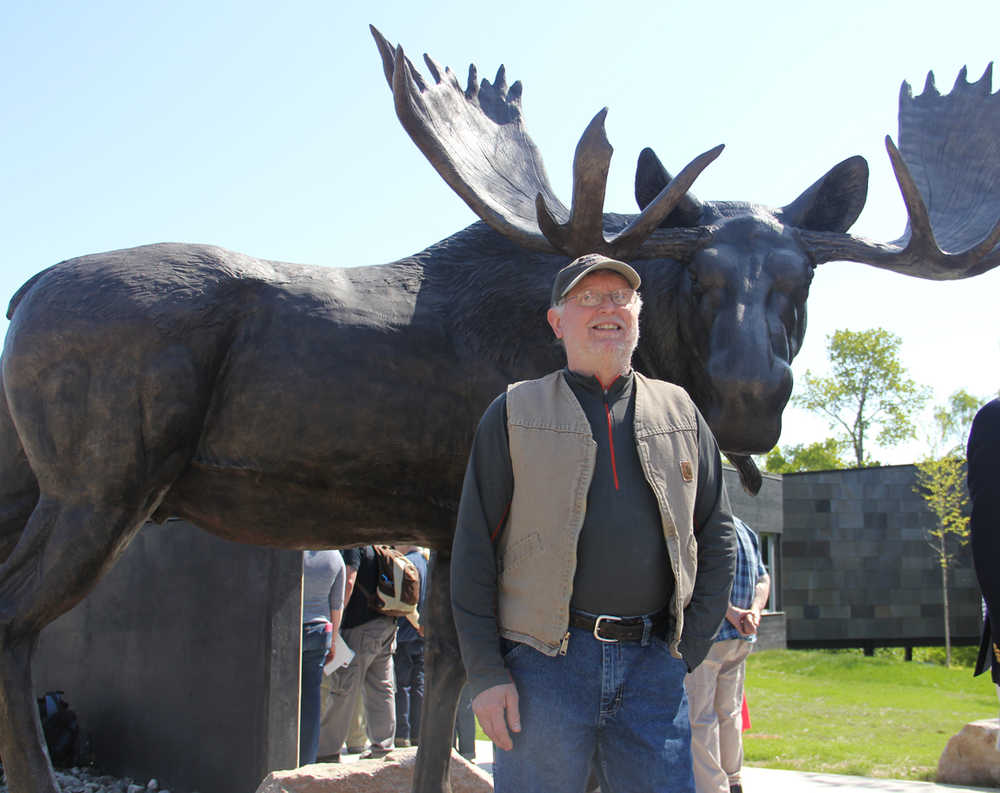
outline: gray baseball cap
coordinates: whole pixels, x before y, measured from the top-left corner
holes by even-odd
[[[638,289],[641,283],[640,276],[631,266],[624,262],[612,259],[601,254],[592,253],[581,256],[558,271],[553,283],[551,298],[551,305],[556,306],[586,275],[599,270],[608,270],[619,274],[625,278],[633,289]]]

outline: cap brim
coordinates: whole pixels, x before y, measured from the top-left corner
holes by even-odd
[[[628,264],[612,259],[609,259],[591,264],[568,283],[559,296],[560,301],[584,278],[595,271],[606,270],[614,272],[625,278],[633,289],[638,290],[641,284],[641,279],[637,272]]]

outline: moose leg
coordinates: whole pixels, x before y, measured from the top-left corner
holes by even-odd
[[[425,633],[425,696],[420,729],[420,739],[413,780],[413,793],[450,793],[451,788],[448,776],[449,762],[453,745],[457,702],[465,679],[452,612],[450,593],[450,551],[436,551],[432,558],[431,584],[428,595],[427,614]]]
[[[13,793],[58,793],[53,771],[41,739],[42,734],[31,674],[31,660],[37,638],[35,634],[15,643],[4,641],[0,653],[0,751],[9,788]]]
[[[31,672],[31,660],[41,629],[81,600],[124,547],[146,518],[146,510],[101,504],[61,504],[43,494],[25,528],[20,542],[0,569],[0,754],[12,793],[57,793],[58,789],[43,743]]]
[[[54,793],[58,789],[45,753],[34,703],[30,664],[39,631],[82,599],[127,546],[130,540],[189,462],[204,418],[191,353],[181,346],[158,348],[152,356],[140,335],[119,332],[113,336],[47,332],[43,329],[8,335],[4,351],[3,390],[12,421],[38,487],[38,499],[13,550],[0,567],[0,739],[0,751],[13,793]],[[0,437],[11,435],[5,421],[0,422]],[[116,351],[104,356],[105,347]]]

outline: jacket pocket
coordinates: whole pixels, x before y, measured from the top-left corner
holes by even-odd
[[[502,575],[516,567],[530,557],[540,552],[543,546],[540,534],[535,532],[511,544],[501,558],[499,565],[499,574]]]

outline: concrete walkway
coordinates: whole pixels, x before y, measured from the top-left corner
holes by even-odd
[[[964,791],[982,791],[986,793],[998,793],[998,788],[978,788],[911,781],[880,779],[842,775],[813,773],[749,767],[745,767],[742,773],[744,793],[830,793],[835,790],[841,793],[954,793]],[[476,763],[488,771],[492,771],[493,747],[489,741],[476,741]]]
[[[791,771],[748,767],[744,767],[742,774],[743,788],[746,793],[815,793],[834,791],[845,793],[941,793],[961,791],[986,791],[990,793],[997,793],[997,788],[978,788],[913,781],[869,778],[864,777]]]

